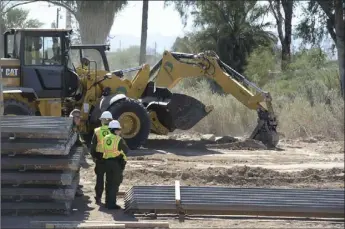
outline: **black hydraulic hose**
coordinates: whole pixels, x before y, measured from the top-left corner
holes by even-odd
[[[226,70],[228,74],[230,74],[232,76],[237,80],[247,85],[247,86],[251,86],[257,90],[258,92],[263,93],[264,93],[264,91],[256,85],[247,79],[242,75],[236,71],[219,59],[218,60],[218,64]]]

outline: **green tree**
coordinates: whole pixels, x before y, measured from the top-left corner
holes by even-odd
[[[187,34],[187,35],[181,38],[179,37],[177,37],[171,49],[176,52],[189,53],[196,53],[200,50],[199,49],[196,45],[194,40],[192,39],[194,38],[193,34]]]
[[[330,36],[332,39],[337,50],[338,56],[338,60],[340,80],[340,84],[343,97],[345,96],[345,37],[345,20],[343,16],[344,12],[344,7],[341,0],[310,0],[304,10],[304,15],[303,19],[297,28],[297,36],[302,38],[305,42],[310,42],[315,45],[319,45],[320,43],[325,37]]]
[[[12,8],[6,12],[4,19],[4,23],[6,28],[38,28],[44,25],[45,24],[36,19],[28,19],[29,10],[27,10],[19,8]]]
[[[0,54],[1,58],[3,55],[3,47],[4,43],[3,38],[3,33],[9,28],[23,28],[28,27],[35,28],[39,27],[43,25],[44,24],[36,19],[28,19],[28,15],[30,11],[19,8],[15,8],[19,6],[30,3],[35,1],[24,1],[20,2],[6,1],[0,1]]]
[[[268,13],[268,6],[261,5],[256,1],[251,1],[235,0],[233,1],[173,1],[175,8],[180,14],[185,24],[189,14],[194,15],[193,22],[196,30],[189,39],[193,39],[193,44],[199,49],[203,50],[210,49],[215,50],[223,61],[239,72],[243,72],[246,63],[246,59],[253,50],[261,45],[265,46],[277,41],[275,35],[265,30],[272,24],[262,22],[262,17]],[[169,0],[167,4],[172,3]]]
[[[255,81],[261,87],[267,83],[271,78],[271,72],[274,72],[276,67],[276,57],[273,49],[268,47],[260,47],[256,49],[255,49],[247,59],[248,63],[246,67],[245,74],[249,79]]]

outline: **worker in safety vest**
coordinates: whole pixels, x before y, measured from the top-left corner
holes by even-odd
[[[104,189],[105,164],[103,158],[103,138],[110,133],[108,127],[109,122],[113,120],[112,114],[108,111],[106,111],[101,114],[100,120],[101,122],[101,126],[95,129],[94,132],[91,143],[90,152],[91,155],[95,164],[96,183],[95,188],[95,200],[97,204],[101,204],[101,199]]]
[[[121,132],[121,128],[120,123],[116,120],[114,120],[109,123],[110,134],[104,137],[103,142],[104,151],[103,156],[105,162],[106,174],[106,207],[109,209],[121,209],[121,207],[117,205],[116,200],[116,195],[119,190],[119,187],[122,182],[123,178],[123,172],[126,164],[127,158],[126,156],[128,152],[128,148],[124,140],[120,136]]]

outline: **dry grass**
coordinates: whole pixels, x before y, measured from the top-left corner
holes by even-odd
[[[292,138],[321,136],[326,139],[332,139],[339,140],[344,139],[344,103],[336,91],[327,91],[315,90],[307,96],[303,94],[292,96],[286,93],[279,93],[279,88],[272,88],[273,105],[279,120],[279,124],[278,131],[288,138]],[[255,111],[250,110],[236,100],[230,95],[222,96],[211,92],[209,85],[206,81],[202,81],[190,87],[188,83],[183,82],[177,86],[174,90],[184,93],[200,100],[206,105],[214,105],[214,111],[195,126],[192,130],[202,133],[212,133],[218,135],[230,135],[235,136],[248,135],[255,127],[257,119],[257,115]],[[312,97],[314,104],[311,104],[310,97]],[[331,100],[331,104],[324,103]]]
[[[280,64],[276,62],[280,57],[264,49],[260,49],[249,57],[245,73],[249,79],[257,83],[272,95],[274,108],[278,117],[279,124],[278,131],[289,138],[320,136],[327,139],[344,140],[344,102],[339,95],[339,84],[338,67],[337,62],[331,61],[327,61],[325,55],[317,49],[302,50],[293,56],[293,62],[290,67],[292,69],[288,72],[276,74],[269,74],[270,70],[279,71]],[[215,108],[213,112],[197,124],[192,130],[202,133],[212,133],[218,135],[230,135],[235,136],[249,135],[256,125],[257,119],[257,113],[248,109],[230,95],[224,96],[212,93],[209,84],[205,81],[197,82],[194,80],[185,80],[177,85],[173,90],[177,92],[186,94],[198,99],[206,105],[213,105]],[[138,55],[139,51],[138,47],[132,47],[125,51],[114,53],[111,58],[115,58],[113,62],[116,69],[137,66]]]

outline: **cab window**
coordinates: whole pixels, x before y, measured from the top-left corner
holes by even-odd
[[[52,37],[32,36],[26,36],[24,44],[24,53],[25,65],[62,65],[61,44],[60,37]]]
[[[19,58],[19,52],[20,36],[21,38],[20,33],[17,33],[16,36],[13,34],[8,34],[5,36],[6,40],[6,48],[4,55],[5,58]],[[17,46],[15,50],[15,45]]]
[[[91,71],[95,71],[97,67],[97,71],[101,70],[105,70],[103,62],[103,59],[101,53],[96,49],[83,49],[82,52],[82,58],[87,58],[90,62],[90,69]],[[86,66],[84,67],[89,67],[87,66]]]
[[[8,34],[6,38],[7,38],[6,40],[7,50],[5,50],[6,54],[5,52],[5,58],[13,58],[14,56],[13,57],[14,45],[14,35],[12,34]]]

